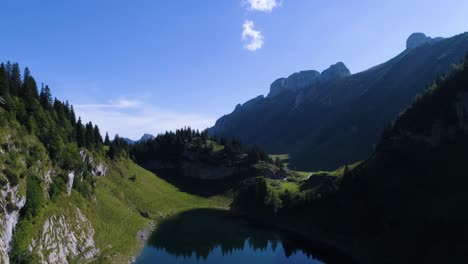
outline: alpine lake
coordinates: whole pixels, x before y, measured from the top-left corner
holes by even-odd
[[[136,261],[137,264],[163,263],[170,264],[174,263],[191,264],[216,264],[221,263],[225,264],[278,263],[310,264],[333,263],[355,263],[339,252],[312,242],[284,232],[258,225],[228,214],[224,210],[206,209],[198,209],[182,213],[162,221],[152,235]]]

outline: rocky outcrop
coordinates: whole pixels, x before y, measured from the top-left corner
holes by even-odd
[[[69,263],[69,261],[79,258],[81,260],[91,260],[98,255],[99,249],[95,247],[94,234],[95,232],[90,222],[84,214],[77,208],[68,210],[65,214],[56,214],[49,217],[45,222],[41,231],[33,239],[29,247],[31,252],[39,257],[41,263]]]
[[[92,156],[87,154],[84,150],[81,150],[80,153],[81,156],[83,161],[90,167],[91,172],[93,175],[102,177],[106,175],[108,171],[108,168],[106,164],[102,162],[95,162]]]
[[[19,186],[11,187],[9,183],[0,191],[1,195],[0,196],[0,263],[9,263],[9,257],[8,253],[10,249],[10,243],[11,243],[14,230],[19,220],[19,212],[24,205],[26,201],[26,197],[19,194]]]
[[[427,36],[423,33],[412,33],[408,38],[406,44],[406,48],[409,49],[413,49],[422,45],[429,43],[435,42],[444,39],[439,37],[435,38],[432,38],[428,36]]]
[[[70,196],[71,192],[71,191],[73,187],[75,176],[75,172],[71,171],[73,172],[69,172],[68,174],[67,191],[67,195]]]
[[[327,69],[322,72],[320,76],[320,81],[323,82],[327,82],[335,79],[347,77],[348,76],[352,74],[343,62],[339,62],[333,65],[332,65]]]
[[[271,84],[270,88],[270,92],[267,97],[271,98],[274,97],[286,91],[293,91],[306,88],[307,87],[315,84],[319,80],[320,73],[314,70],[307,71],[302,71],[291,75],[287,78],[282,78],[278,79]]]
[[[314,70],[302,71],[291,75],[287,78],[282,78],[278,79],[272,83],[270,87],[270,91],[267,97],[272,98],[281,94],[287,91],[296,91],[304,89],[310,89],[316,87],[320,85],[336,79],[345,77],[351,74],[348,68],[342,62],[338,62],[327,69],[320,73]]]

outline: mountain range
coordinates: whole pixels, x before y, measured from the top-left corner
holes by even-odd
[[[129,138],[123,138],[124,141],[131,145],[138,143],[143,142],[154,139],[155,137],[155,136],[151,134],[146,133],[138,140],[133,140]]]
[[[310,170],[325,169],[333,169],[344,164],[350,164],[366,158],[373,152],[385,126],[393,121],[414,99],[416,95],[420,93],[437,78],[446,74],[453,64],[460,63],[468,49],[468,32],[448,38],[431,38],[422,33],[414,33],[407,40],[406,49],[395,57],[386,62],[359,73],[351,74],[343,62],[338,62],[320,73],[312,70],[295,73],[286,78],[280,78],[271,84],[269,93],[266,97],[261,95],[242,104],[238,104],[233,112],[222,117],[209,130],[210,134],[228,137],[235,137],[247,144],[257,145],[271,153],[281,154],[286,153],[291,155],[291,167]]]

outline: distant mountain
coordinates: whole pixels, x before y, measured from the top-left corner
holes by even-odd
[[[137,141],[127,138],[123,138],[128,144],[132,145],[139,142],[142,142],[154,139],[155,137],[154,135],[145,133],[139,140],[135,140]]]
[[[460,63],[468,49],[468,32],[449,38],[430,38],[421,33],[415,33],[408,38],[407,49],[389,61],[359,73],[352,75],[343,63],[337,63],[321,73],[314,71],[304,71],[293,74],[287,78],[281,78],[272,83],[269,94],[265,97],[259,96],[243,104],[238,104],[233,112],[218,119],[214,127],[208,129],[211,134],[235,137],[248,144],[255,144],[272,153],[291,153],[291,166],[303,169],[332,169],[344,164],[350,164],[368,157],[375,148],[385,124],[395,119],[404,108],[436,78],[448,72],[454,63]]]

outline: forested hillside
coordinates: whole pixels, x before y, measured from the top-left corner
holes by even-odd
[[[169,173],[175,177],[188,177],[209,180],[221,180],[227,178],[236,177],[240,179],[248,177],[250,175],[260,175],[266,167],[274,167],[274,161],[264,152],[255,146],[249,147],[242,144],[239,140],[215,137],[211,137],[206,130],[201,132],[189,128],[178,129],[174,132],[167,132],[152,139],[136,143],[130,147],[130,155],[136,162],[149,169],[164,174],[165,172]]]
[[[0,64],[0,165],[0,263],[78,263],[90,261],[101,263],[128,263],[141,249],[141,238],[136,235],[168,215],[192,208],[226,207],[227,200],[221,196],[202,198],[185,193],[135,164],[129,158],[129,146],[125,140],[117,136],[111,141],[106,133],[104,141],[98,126],[91,123],[84,124],[68,102],[62,102],[52,96],[50,88],[46,85],[38,86],[27,67],[22,73],[17,63]]]

